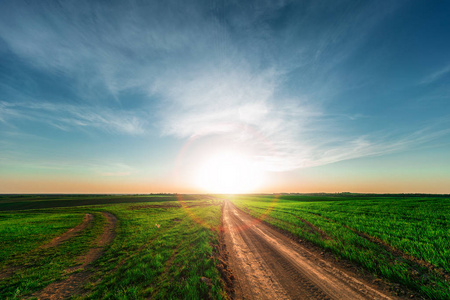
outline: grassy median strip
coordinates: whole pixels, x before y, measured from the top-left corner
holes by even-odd
[[[168,299],[173,298],[206,299],[222,299],[226,296],[223,291],[223,286],[212,255],[213,246],[218,243],[218,229],[220,222],[220,204],[208,205],[198,205],[195,200],[188,202],[196,206],[168,205],[162,201],[159,209],[155,203],[151,206],[121,205],[111,206],[110,210],[118,217],[120,226],[118,230],[116,239],[112,246],[98,262],[98,271],[87,286],[88,292],[84,297],[91,299],[124,299],[137,298]]]

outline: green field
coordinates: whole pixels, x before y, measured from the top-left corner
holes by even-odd
[[[174,197],[142,197],[140,202],[134,196],[112,197],[112,202],[127,202],[122,204],[94,205],[105,201],[106,197],[45,197],[22,199],[4,196],[0,204],[0,209],[5,206],[8,211],[0,212],[0,295],[0,299],[19,299],[34,295],[52,282],[64,280],[72,274],[70,270],[80,264],[80,258],[86,255],[91,247],[95,247],[95,238],[101,234],[106,221],[101,212],[109,212],[117,217],[114,240],[105,249],[101,256],[89,268],[89,280],[83,283],[83,288],[80,294],[73,298],[100,299],[138,299],[145,298],[160,299],[177,298],[204,299],[221,299],[225,297],[223,287],[214,257],[214,249],[218,244],[218,237],[221,217],[221,202],[202,197],[185,197],[181,203]],[[45,248],[40,247],[81,222],[86,212],[95,216],[91,225],[77,235],[55,247]],[[13,204],[20,208],[32,206],[45,208],[29,210],[12,210]],[[49,202],[59,201],[58,206],[67,206],[49,209]],[[86,201],[92,200],[92,206],[76,206],[78,200],[84,205]]]
[[[337,194],[339,195],[322,195],[236,196],[230,198],[236,206],[252,215],[293,234],[298,238],[310,241],[360,265],[374,273],[395,282],[399,282],[433,299],[450,299],[450,198],[446,197],[353,195]]]
[[[73,299],[226,299],[225,286],[217,268],[222,199],[229,199],[242,210],[303,240],[307,240],[366,269],[377,276],[402,284],[432,299],[450,299],[450,198],[443,196],[368,195],[348,194],[324,195],[263,195],[219,196],[197,195],[182,196],[172,195],[123,196],[111,195],[52,195],[0,196],[0,299],[14,299],[33,298],[53,283],[63,282],[79,274],[88,274]],[[108,223],[104,212],[112,213],[117,219],[114,230],[115,237],[102,251],[100,256],[83,270],[80,265],[91,249],[98,248],[96,240],[101,235]],[[80,223],[87,213],[93,215],[93,221],[84,229],[69,239],[53,247],[42,247]]]

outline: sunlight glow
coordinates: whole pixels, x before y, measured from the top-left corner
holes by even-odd
[[[263,183],[264,175],[263,171],[259,169],[255,162],[243,155],[231,152],[217,154],[210,157],[200,164],[196,177],[196,182],[198,186],[207,192],[216,193],[233,194],[254,192]]]

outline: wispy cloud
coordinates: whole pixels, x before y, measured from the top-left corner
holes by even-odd
[[[420,81],[420,84],[430,84],[450,74],[450,64],[449,64],[444,67],[428,75]]]
[[[131,176],[140,172],[136,168],[124,163],[114,162],[106,158],[90,158],[89,160],[70,157],[63,157],[59,155],[51,158],[41,157],[36,157],[35,153],[30,152],[29,149],[18,149],[18,145],[11,143],[4,146],[0,140],[0,164],[10,170],[15,169],[30,171],[32,175],[37,170],[50,170],[53,172],[47,174],[64,174],[68,176],[83,176],[87,175],[91,177],[120,177]]]
[[[255,158],[265,169],[277,171],[321,165],[348,159],[397,151],[429,140],[445,132],[414,128],[409,132],[386,134],[357,128],[353,111],[347,119],[330,113],[325,104],[330,95],[348,87],[335,69],[360,47],[366,37],[386,15],[391,13],[396,5],[384,4],[379,7],[356,5],[343,14],[333,14],[333,1],[328,6],[315,2],[305,8],[299,16],[289,20],[289,24],[268,24],[280,14],[289,1],[259,1],[249,4],[245,1],[222,7],[170,2],[163,5],[151,0],[144,9],[137,6],[135,1],[103,4],[92,1],[62,2],[61,6],[41,5],[35,7],[13,0],[11,10],[5,9],[0,15],[0,37],[14,54],[35,69],[64,77],[74,85],[78,96],[82,101],[81,105],[38,101],[18,102],[0,102],[0,122],[6,123],[21,118],[46,123],[66,131],[75,128],[96,128],[110,133],[142,134],[156,121],[161,134],[185,139],[194,136],[222,136],[253,149]],[[121,98],[122,94],[130,91],[144,94],[147,101],[134,110],[112,109],[111,99],[115,99],[114,107],[133,105],[130,100]],[[447,74],[450,69],[446,68],[424,79],[424,83],[430,83]],[[102,171],[105,176],[124,175],[129,171]],[[106,93],[109,95],[103,103],[97,96]]]
[[[363,121],[358,117],[327,114],[321,106],[306,98],[284,98],[277,95],[280,82],[278,73],[271,69],[255,72],[240,66],[235,66],[226,72],[206,68],[186,78],[173,76],[165,79],[165,85],[160,85],[156,92],[161,93],[168,103],[162,117],[162,125],[165,134],[186,138],[196,136],[222,136],[243,148],[251,148],[254,154],[254,158],[262,168],[272,171],[284,171],[298,168],[318,166],[355,158],[380,155],[410,149],[448,134],[450,130],[441,130],[442,126],[424,125],[411,128],[410,132],[390,130],[389,134],[382,130],[361,133],[353,127]]]
[[[97,107],[77,106],[65,104],[25,102],[27,103],[15,103],[0,101],[0,120],[6,124],[8,120],[12,123],[18,120],[29,120],[31,121],[45,123],[62,130],[69,131],[78,128],[94,128],[114,133],[140,134],[144,133],[146,121],[143,114],[110,110],[103,107]]]

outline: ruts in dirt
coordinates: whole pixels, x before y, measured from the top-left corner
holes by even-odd
[[[32,297],[36,297],[41,300],[46,299],[54,300],[61,299],[66,299],[74,295],[81,293],[84,285],[86,281],[91,275],[92,268],[91,264],[103,254],[104,248],[112,242],[115,236],[115,232],[114,232],[117,220],[115,216],[107,212],[102,212],[106,219],[106,225],[104,226],[102,234],[98,236],[94,243],[96,246],[91,248],[86,255],[78,258],[78,260],[81,264],[73,268],[66,270],[66,273],[70,273],[69,277],[62,281],[52,283],[39,292],[32,295]]]
[[[45,248],[55,247],[62,243],[63,242],[73,237],[83,230],[86,229],[89,224],[93,221],[94,217],[92,214],[85,214],[84,218],[81,224],[80,224],[75,227],[70,229],[61,235],[57,237],[56,236],[53,240],[46,244],[40,247],[42,248],[47,249]]]
[[[76,226],[72,228],[60,235],[56,237],[49,242],[45,244],[34,250],[35,251],[41,249],[45,249],[58,246],[62,243],[74,237],[84,230],[93,222],[94,218],[92,214],[87,213],[84,217],[82,222]],[[6,279],[14,274],[18,270],[23,268],[20,266],[10,266],[0,272],[0,280]]]
[[[229,263],[234,275],[235,299],[385,299],[397,299],[379,291],[360,280],[346,273],[330,263],[321,259],[319,255],[310,251],[262,222],[246,214],[235,207],[230,201],[226,201],[223,213],[223,218],[225,242],[229,253]]]

